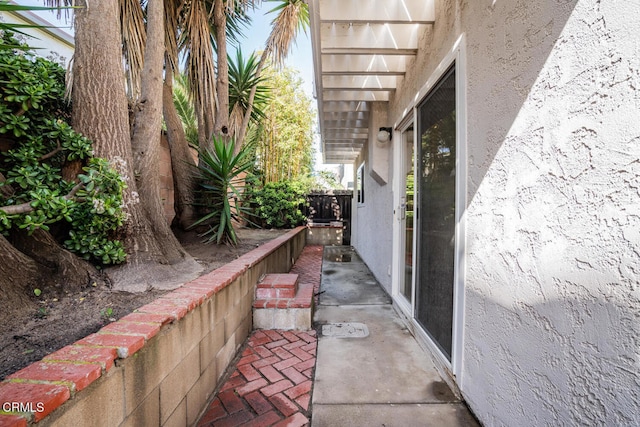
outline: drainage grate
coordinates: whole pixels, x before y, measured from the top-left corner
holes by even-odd
[[[339,255],[329,256],[328,259],[329,261],[338,262],[351,262],[352,260],[351,254],[343,254]]]
[[[339,338],[363,338],[369,336],[369,331],[366,325],[362,323],[331,323],[333,324],[322,325],[322,334],[323,336]]]

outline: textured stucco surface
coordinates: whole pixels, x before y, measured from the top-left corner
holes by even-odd
[[[353,225],[352,244],[376,278],[388,293],[391,293],[391,280],[390,271],[392,255],[392,229],[393,211],[392,184],[381,185],[373,177],[371,173],[371,164],[375,161],[380,167],[380,160],[372,158],[379,150],[369,152],[365,149],[364,154],[355,162],[354,177],[357,169],[363,160],[365,164],[364,182],[365,196],[365,204],[358,204],[354,196],[354,207],[352,211],[357,218]],[[385,162],[391,162],[390,154],[385,153]],[[391,166],[387,165],[390,171]]]
[[[467,176],[465,317],[462,374],[456,381],[472,409],[486,426],[593,425],[640,426],[640,217],[640,7],[639,3],[589,0],[545,1],[444,0],[436,2],[436,25],[421,38],[422,49],[391,104],[389,118],[395,123],[461,34],[466,33],[467,133]],[[376,239],[361,241],[359,248],[380,248],[383,228],[379,219],[369,221],[369,233]],[[386,211],[384,206],[378,206],[378,215]],[[365,234],[362,221],[357,232]]]

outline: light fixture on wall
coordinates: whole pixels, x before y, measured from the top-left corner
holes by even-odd
[[[390,127],[380,127],[377,136],[377,140],[382,143],[386,143],[390,141],[392,138],[392,128]]]

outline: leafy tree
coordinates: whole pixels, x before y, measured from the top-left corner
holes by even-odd
[[[285,68],[277,72],[271,70],[268,74],[268,82],[271,87],[271,99],[265,110],[266,118],[260,123],[258,131],[258,144],[257,148],[258,168],[262,174],[263,183],[298,179],[311,173],[313,162],[313,136],[314,114],[310,101],[302,89],[302,82],[297,72],[289,68]]]
[[[31,233],[36,229],[49,230],[49,225],[64,220],[70,224],[69,238],[65,243],[68,248],[88,259],[105,264],[121,263],[126,258],[121,243],[108,235],[123,223],[124,216],[121,210],[123,181],[104,159],[93,157],[91,141],[73,130],[66,121],[69,117],[68,107],[62,101],[65,89],[64,71],[60,66],[45,59],[36,57],[30,53],[20,54],[5,50],[0,52],[0,82],[0,135],[4,135],[4,149],[0,151],[0,232],[7,234],[14,228],[25,229]],[[82,175],[69,176],[68,170],[77,163],[84,164]],[[19,43],[8,34],[3,39],[8,44]],[[28,49],[25,44],[20,49]]]
[[[285,59],[288,55],[291,47],[300,31],[305,31],[309,26],[309,10],[307,2],[303,0],[266,0],[277,4],[269,13],[276,13],[276,17],[272,20],[272,28],[259,62],[256,68],[256,77],[261,78],[264,70],[270,60],[279,67],[282,67]],[[254,106],[254,100],[258,92],[258,87],[254,86],[249,94],[248,103],[249,107],[245,114],[244,121],[236,136],[237,141],[244,141],[246,135],[248,131],[252,115],[252,109]]]
[[[109,271],[110,278],[122,289],[138,286],[150,286],[180,272],[197,272],[200,267],[182,248],[163,215],[158,168],[164,95],[163,84],[165,52],[165,1],[145,2],[145,10],[138,0],[98,1],[76,0],[74,12],[74,22],[76,47],[72,72],[73,86],[71,96],[73,104],[72,121],[73,127],[94,141],[94,152],[114,165],[125,181],[126,187],[123,193],[123,208],[127,216],[119,231],[127,253],[127,263]],[[70,4],[68,0],[45,0],[50,5]]]
[[[97,271],[90,265],[81,261],[60,247],[51,232],[71,251],[85,259],[100,264],[117,264],[123,262],[126,256],[122,245],[113,235],[123,221],[122,198],[124,182],[106,160],[93,156],[91,141],[71,128],[67,122],[70,116],[69,106],[63,102],[65,88],[64,71],[58,64],[35,56],[8,33],[4,33],[2,40],[4,46],[17,45],[19,50],[0,49],[0,215],[0,245],[3,255],[0,259],[0,296],[5,304],[7,300],[24,300],[27,287],[59,281],[69,288],[86,284],[87,276],[98,276]],[[18,269],[13,261],[21,259],[25,264]],[[75,274],[79,277],[66,277],[65,272]]]

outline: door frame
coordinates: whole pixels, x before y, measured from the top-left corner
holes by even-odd
[[[416,290],[415,274],[412,281],[412,304],[409,308],[404,297],[400,296],[399,285],[404,263],[400,256],[401,232],[399,213],[400,198],[405,190],[401,185],[404,168],[402,162],[403,137],[394,149],[394,228],[393,241],[394,247],[392,289],[393,300],[407,318],[412,331],[420,343],[430,351],[439,370],[456,383],[460,384],[462,373],[464,333],[464,298],[466,275],[466,225],[467,187],[467,94],[466,36],[462,33],[450,50],[432,73],[405,110],[404,114],[394,128],[401,132],[407,129],[410,124],[414,124],[414,153],[417,153],[417,107],[454,64],[456,69],[456,182],[455,186],[456,220],[454,258],[454,295],[451,362],[444,355],[428,334],[424,331],[415,318]],[[416,217],[414,215],[413,271],[416,272]],[[418,170],[417,154],[414,158],[414,171]]]
[[[412,114],[406,117],[399,124],[395,133],[400,135],[400,143],[394,144],[394,149],[393,158],[394,162],[393,197],[394,214],[393,229],[393,250],[392,269],[393,273],[392,282],[392,297],[397,305],[410,320],[414,315],[415,288],[414,281],[414,275],[412,275],[411,292],[411,301],[409,301],[400,293],[400,282],[405,279],[405,274],[404,270],[405,266],[404,259],[406,242],[404,236],[406,225],[403,225],[401,217],[401,199],[406,190],[406,172],[405,168],[407,164],[406,155],[407,153],[405,135],[409,127],[413,126],[413,150],[415,153],[415,140],[417,132],[415,125],[416,120],[415,113],[415,109],[412,109]],[[412,268],[415,272],[416,261],[415,257],[416,241],[414,236],[412,250],[414,254],[412,261]],[[415,214],[413,227],[415,236]],[[415,159],[413,166],[415,171]]]

